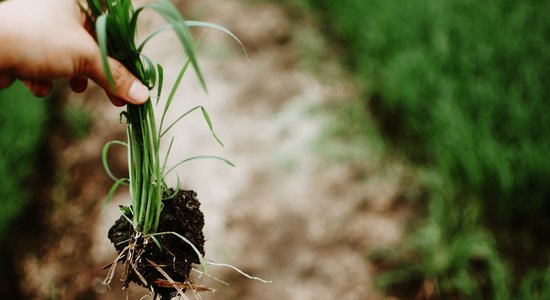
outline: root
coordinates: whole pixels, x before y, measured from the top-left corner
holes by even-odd
[[[152,261],[148,259],[145,259],[166,278],[171,285],[171,287],[175,288],[177,291],[178,296],[182,297],[187,300],[191,300],[185,295],[185,293],[181,287],[177,285],[175,281],[165,272],[162,268]]]
[[[117,264],[124,259],[123,263],[126,267],[124,275],[128,275],[131,267],[134,273],[145,286],[149,286],[146,280],[136,267],[136,263],[141,259],[142,249],[136,254],[138,236],[135,237],[129,245],[124,248],[112,263],[103,267],[103,269],[109,269],[106,277],[103,283],[108,286],[112,282]],[[193,284],[189,281],[185,282],[176,282],[155,262],[147,258],[144,259],[161,274],[165,278],[155,280],[154,284],[159,287],[164,288],[172,288],[176,290],[177,295],[180,299],[191,300],[184,292],[189,289],[198,300],[203,299],[197,292],[216,292],[215,289]],[[205,260],[205,264],[213,266],[229,268],[249,279],[268,284],[273,282],[262,278],[250,275],[236,267],[230,264],[218,263],[209,260]],[[199,277],[206,276],[224,285],[229,286],[227,282],[221,280],[203,271],[193,268],[192,271],[198,273]],[[150,296],[154,300],[160,295],[151,288],[151,294],[143,297],[140,300]],[[127,287],[129,283],[128,279],[125,279],[124,287]]]
[[[198,258],[201,266],[203,267],[203,271],[207,274],[206,264],[204,258],[201,253],[193,243],[186,238],[180,234],[176,232],[170,231],[171,232],[167,232],[155,233],[147,235],[147,237],[152,237],[164,235],[173,235],[177,237],[189,245],[197,255]]]
[[[205,273],[197,269],[194,268],[191,270],[199,274],[199,279],[203,276],[205,276],[215,281],[224,285],[229,286],[230,284],[222,280],[211,275],[207,273]]]
[[[194,285],[190,283],[173,282],[173,283],[168,280],[159,279],[154,282],[160,287],[169,287],[167,288],[173,287],[175,288],[176,286],[181,288],[184,289],[194,290],[198,292],[216,292],[216,290],[214,289],[198,285]]]
[[[144,285],[144,286],[148,286],[148,284],[146,280],[143,276],[137,269],[132,261],[128,261],[128,263],[132,268],[135,273],[139,279]]]
[[[144,247],[148,242],[147,236],[145,239],[141,239],[144,245],[139,245],[141,234],[138,233],[128,241],[129,243],[111,263],[103,267],[103,269],[109,269],[103,283],[110,288],[110,284],[113,280],[118,263],[124,264],[125,268],[123,275],[128,276],[131,270],[143,285],[151,287],[151,294],[143,297],[142,298],[152,297],[153,300],[157,299],[159,295],[151,286],[144,277],[138,270],[137,265],[140,260],[144,259],[162,275],[166,279],[158,279],[153,283],[157,286],[163,288],[172,288],[176,290],[178,297],[185,300],[190,300],[188,296],[184,294],[186,289],[192,291],[196,299],[203,299],[197,292],[214,292],[216,290],[198,285],[194,285],[190,282],[175,282],[158,264],[147,258],[142,256],[144,252]],[[128,287],[130,281],[127,276],[124,280],[124,288]],[[169,233],[161,233],[164,234],[177,234],[171,232]],[[185,239],[186,243],[191,243],[190,242]],[[193,245],[194,250],[199,251],[194,247]],[[202,265],[204,268],[204,259]]]
[[[118,263],[125,257],[126,257],[124,261],[125,269],[124,275],[129,275],[129,269],[131,268],[142,283],[146,286],[148,285],[147,282],[143,276],[137,269],[135,266],[135,262],[139,260],[141,256],[141,251],[137,256],[135,252],[137,248],[137,243],[141,235],[137,234],[136,236],[132,238],[128,245],[122,250],[112,263],[108,265],[103,267],[103,269],[110,268],[103,282],[105,285],[109,286],[112,281],[114,277],[116,267]],[[129,283],[127,279],[126,279],[123,287],[127,287]]]
[[[125,254],[129,249],[130,245],[124,248],[124,249],[111,264],[104,266],[103,269],[105,269],[109,268],[109,270],[103,282],[103,284],[107,285],[110,290],[110,283],[111,283],[115,273],[115,271],[118,261],[120,261]]]
[[[261,278],[249,275],[243,271],[232,265],[221,263],[216,263],[212,261],[208,261],[208,264],[211,265],[220,267],[224,267],[229,268],[237,272],[243,276],[249,279],[259,281],[266,284],[270,284],[273,282],[271,281],[265,280]]]

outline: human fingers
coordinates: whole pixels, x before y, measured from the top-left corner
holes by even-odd
[[[108,97],[114,106],[121,107],[127,104],[127,102],[122,99],[119,98],[113,95],[107,94]]]
[[[72,77],[70,80],[70,85],[72,90],[77,93],[81,93],[85,91],[88,85],[88,80],[86,77],[77,75],[77,76]]]
[[[114,59],[108,57],[108,63],[109,63],[114,82],[114,90],[110,85],[106,75],[103,69],[102,63],[99,57],[96,57],[89,65],[88,69],[83,71],[87,76],[102,87],[106,91],[108,95],[115,97],[129,103],[139,105],[145,103],[149,98],[149,89],[136,78],[120,63]]]
[[[15,79],[13,76],[6,74],[4,74],[0,73],[0,89],[3,89],[8,87],[13,83]]]
[[[23,80],[23,82],[35,97],[44,97],[50,94],[53,89],[53,82],[50,80]]]

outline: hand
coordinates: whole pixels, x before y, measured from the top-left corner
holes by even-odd
[[[76,92],[82,92],[87,89],[88,78],[100,85],[107,93],[112,103],[120,107],[127,103],[140,104],[146,102],[149,96],[149,90],[121,64],[110,57],[109,62],[115,82],[115,89],[111,89],[103,69],[98,46],[94,39],[85,28],[86,19],[75,0],[9,0],[0,4],[0,89],[8,86],[16,79],[22,80],[34,95],[41,97],[48,95],[51,91],[53,86],[52,79],[59,78],[69,78],[72,90]]]

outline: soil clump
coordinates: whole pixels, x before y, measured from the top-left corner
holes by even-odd
[[[128,220],[132,217],[131,213],[127,213],[119,218],[108,232],[108,236],[119,254],[126,251],[128,252],[122,255],[119,262],[133,265],[127,265],[127,272],[124,286],[127,287],[132,282],[145,287],[151,289],[163,299],[168,299],[177,291],[173,286],[172,280],[183,290],[192,285],[189,276],[193,264],[200,263],[199,258],[191,246],[183,240],[170,232],[174,232],[183,236],[197,248],[204,257],[204,237],[203,233],[204,221],[204,216],[200,209],[200,203],[197,199],[195,192],[190,190],[181,190],[172,198],[163,200],[164,206],[161,213],[159,225],[157,232],[166,234],[155,235],[159,245],[149,238],[145,238],[135,230]],[[169,276],[160,274],[159,267]],[[128,254],[135,256],[128,259]],[[173,189],[169,192],[173,195]]]

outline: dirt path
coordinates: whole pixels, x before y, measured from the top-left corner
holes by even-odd
[[[240,1],[186,1],[181,6],[194,18],[216,22],[229,28],[241,38],[249,51],[249,62],[234,42],[221,34],[207,32],[200,60],[208,84],[209,96],[205,95],[190,72],[179,90],[175,112],[181,112],[200,103],[208,109],[220,138],[226,143],[224,148],[218,147],[199,113],[190,117],[171,131],[176,137],[172,162],[199,154],[217,154],[229,159],[238,166],[234,169],[216,161],[195,161],[181,166],[179,174],[184,186],[197,191],[206,218],[207,258],[237,266],[245,271],[273,282],[266,284],[246,279],[232,271],[216,267],[209,269],[212,274],[229,283],[229,287],[207,280],[202,283],[219,290],[213,294],[203,294],[203,299],[382,299],[372,280],[376,271],[367,258],[369,251],[378,246],[393,244],[401,238],[401,225],[408,211],[400,206],[407,178],[406,169],[397,162],[369,149],[361,149],[361,156],[354,156],[358,147],[369,147],[352,141],[343,143],[326,137],[326,130],[330,123],[332,107],[354,97],[354,88],[333,58],[328,57],[310,66],[302,52],[307,45],[321,47],[317,33],[306,23],[290,19],[288,12],[278,6],[266,4],[245,5]],[[118,123],[118,110],[95,100],[104,97],[96,90],[82,96],[73,95],[69,101],[92,111],[95,122],[92,133],[87,139],[71,146],[61,155],[64,168],[71,174],[80,174],[82,186],[69,197],[73,200],[60,204],[62,212],[71,209],[72,215],[57,214],[58,241],[49,247],[43,259],[34,254],[23,260],[30,295],[40,298],[53,290],[60,299],[120,299],[126,295],[114,285],[111,293],[100,283],[106,272],[97,268],[115,258],[114,251],[106,238],[106,232],[118,214],[117,204],[126,204],[128,195],[122,191],[100,215],[102,198],[110,186],[99,164],[99,150],[106,139],[124,138],[123,126]],[[165,65],[165,78],[174,78],[183,62],[178,45],[170,34],[159,36],[156,45],[147,51],[155,59]],[[124,153],[112,158],[114,170],[123,169]],[[147,291],[132,288],[130,299],[137,299]],[[62,230],[63,223],[86,230]],[[158,20],[152,18],[145,27],[157,24]],[[329,155],[346,157],[336,160]]]

